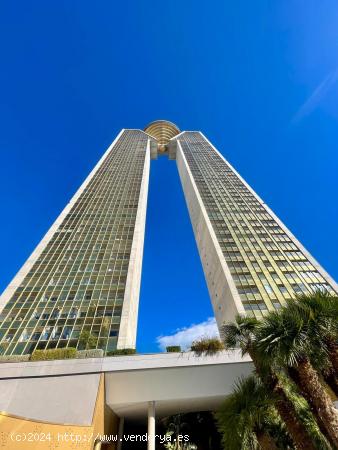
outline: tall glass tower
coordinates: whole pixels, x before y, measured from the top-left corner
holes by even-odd
[[[162,154],[176,161],[218,326],[232,319],[238,313],[262,317],[266,311],[277,309],[296,294],[314,291],[320,289],[338,293],[337,285],[223,157],[200,132],[182,132],[169,121],[154,121],[143,130],[122,130],[2,295],[0,299],[0,337],[3,354],[30,354],[35,348],[78,347],[80,334],[86,330],[97,338],[97,346],[105,351],[135,346],[150,162]]]
[[[2,295],[0,301],[2,310],[0,330],[2,347],[6,354],[30,353],[36,348],[40,349],[70,346],[78,346],[79,337],[84,330],[97,337],[97,346],[105,350],[135,346],[138,306],[150,161],[150,137],[141,130],[122,130],[42,240],[38,246]]]
[[[265,312],[280,308],[286,301],[297,294],[323,290],[333,293],[338,291],[337,285],[285,226],[224,158],[200,132],[184,132],[173,139],[176,143],[176,160],[208,287],[218,325],[233,319],[237,313],[261,317]]]

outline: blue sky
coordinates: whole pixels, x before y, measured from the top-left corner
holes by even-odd
[[[54,1],[18,0],[0,3],[1,90],[0,101],[1,206],[0,235],[1,261],[0,290],[4,289],[87,174],[121,128],[142,128],[150,121],[161,118],[173,121],[182,129],[202,130],[336,280],[338,276],[337,250],[338,246],[337,170],[338,166],[338,6],[335,0],[259,1],[127,1],[122,2],[78,0]],[[165,159],[152,162],[139,322],[138,347],[139,351],[156,351],[158,335],[172,335],[178,329],[205,322],[209,327],[212,311],[175,164]]]

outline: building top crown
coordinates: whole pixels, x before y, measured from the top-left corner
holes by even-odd
[[[173,123],[169,121],[163,120],[157,120],[150,123],[145,127],[144,131],[154,138],[158,141],[159,148],[164,150],[170,139],[179,134],[180,132],[179,128]]]

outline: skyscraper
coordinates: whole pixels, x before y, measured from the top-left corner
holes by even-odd
[[[33,253],[2,295],[1,332],[2,344],[8,354],[30,353],[36,348],[51,348],[78,345],[79,338],[84,329],[97,338],[97,346],[106,350],[122,347],[135,347],[137,316],[149,172],[151,138],[141,130],[122,130],[47,233]]]
[[[237,313],[261,317],[266,311],[280,308],[286,300],[300,293],[309,293],[316,290],[326,290],[332,293],[337,291],[337,285],[291,233],[225,159],[200,132],[185,132],[176,137],[176,160],[198,247],[216,319],[219,326],[226,321],[232,320]]]
[[[79,339],[85,330],[97,339],[96,346],[106,351],[135,346],[150,161],[162,154],[176,161],[218,326],[233,319],[236,313],[253,315],[260,318],[266,311],[277,309],[296,294],[320,289],[338,293],[337,285],[223,157],[200,132],[181,131],[173,124],[166,121],[154,121],[143,130],[122,130],[0,298],[1,315],[0,336],[3,352],[10,354],[30,353],[36,348],[52,348],[79,345]]]

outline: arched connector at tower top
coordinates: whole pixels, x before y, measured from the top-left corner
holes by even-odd
[[[170,159],[175,159],[175,152],[170,152],[170,140],[181,132],[179,129],[174,123],[164,120],[157,120],[152,122],[145,127],[144,131],[151,136],[157,140],[157,146],[153,146],[151,151],[152,159],[156,159],[158,154],[161,155],[168,155]]]

